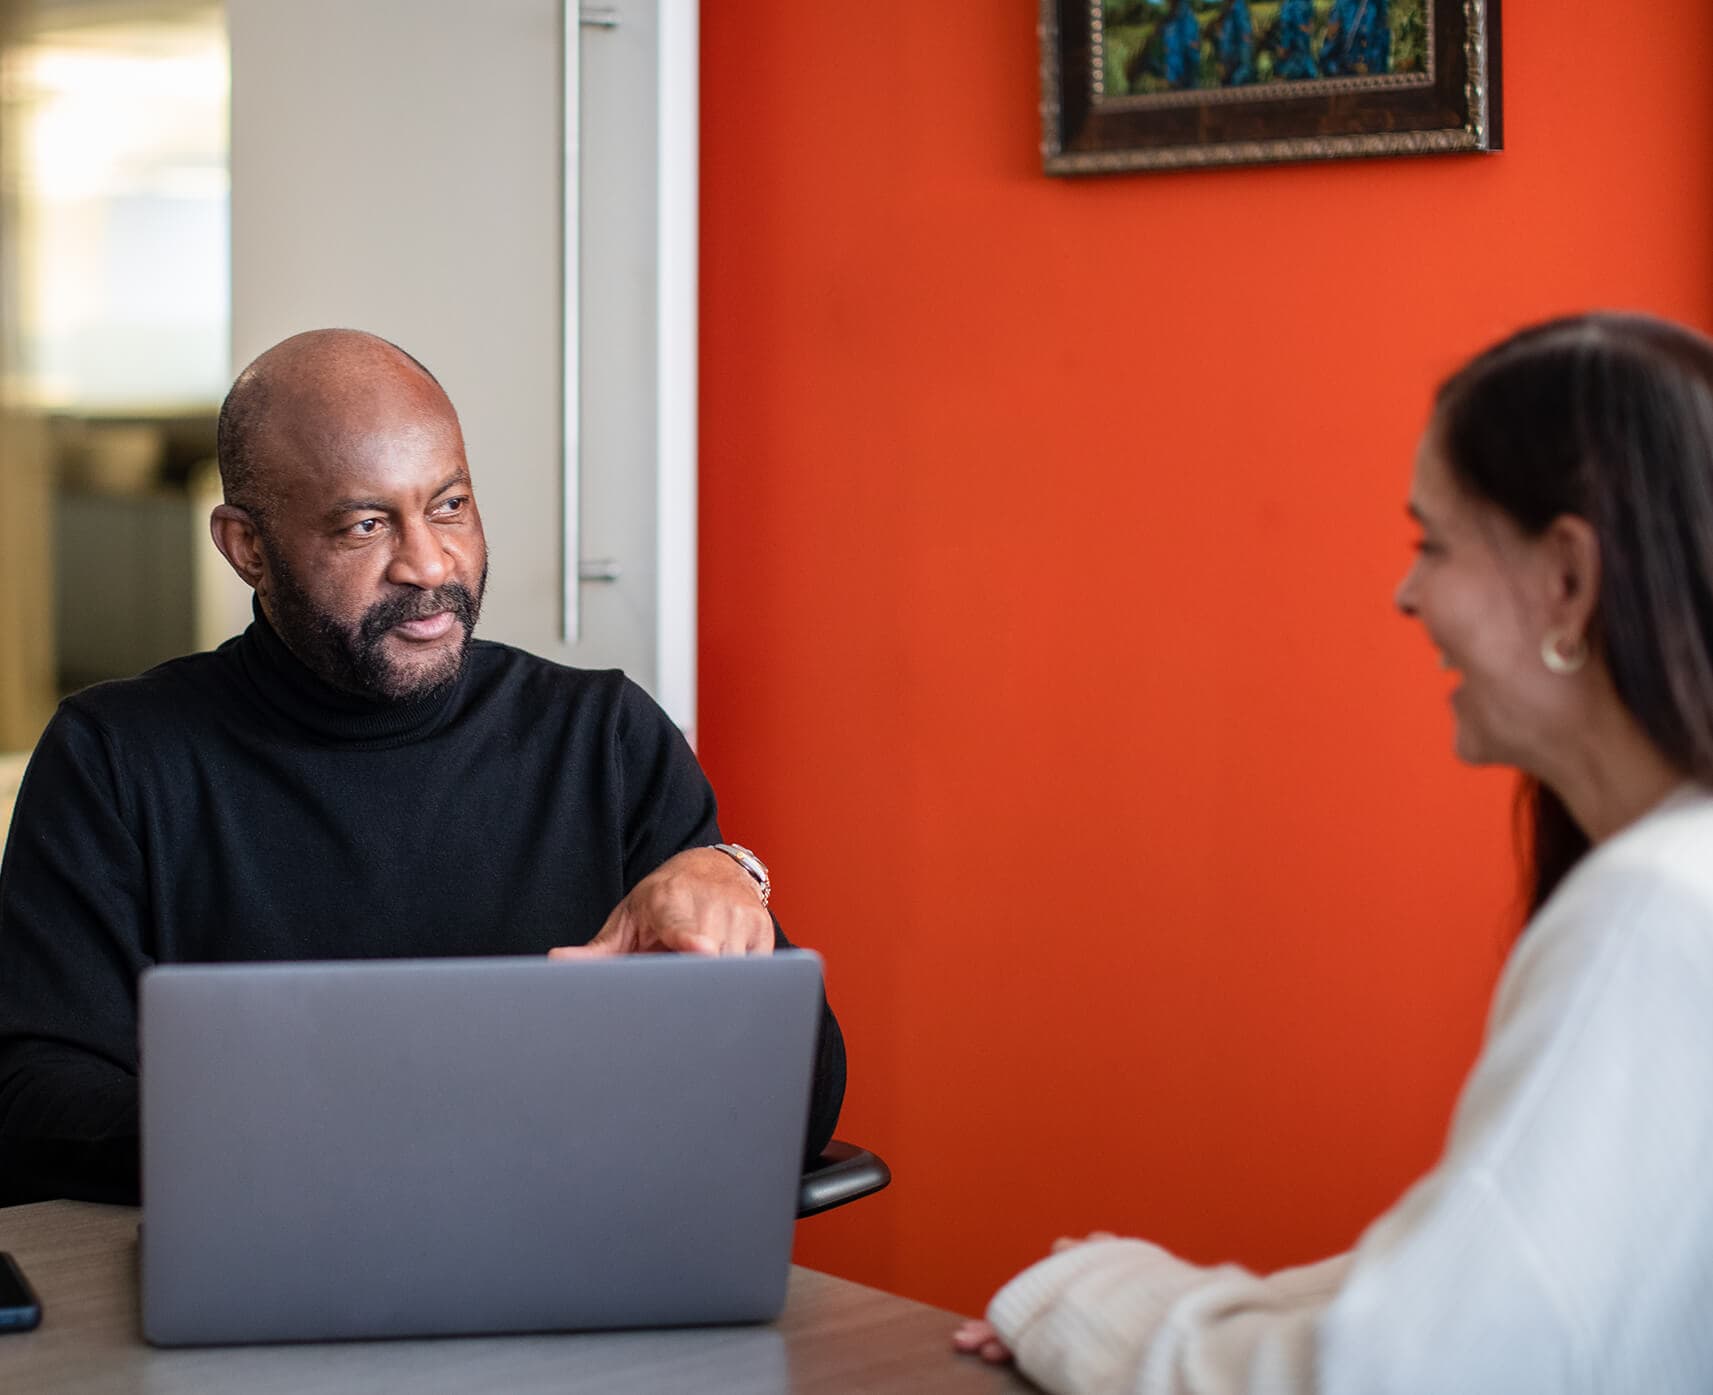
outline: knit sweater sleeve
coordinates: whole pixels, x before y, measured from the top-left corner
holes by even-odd
[[[146,965],[143,858],[127,822],[109,745],[97,724],[68,704],[58,712],[32,755],[18,799],[0,872],[0,1204],[63,1196],[134,1203],[137,1189],[136,977]]]
[[[1207,1268],[1184,1262],[1155,1245],[1121,1238],[1076,1245],[1024,1271],[996,1295],[987,1315],[1031,1378],[1051,1392],[1146,1392],[1150,1395],[1236,1395],[1240,1392],[1305,1392],[1314,1390],[1316,1322],[1349,1268],[1349,1255],[1260,1277],[1232,1264]]]

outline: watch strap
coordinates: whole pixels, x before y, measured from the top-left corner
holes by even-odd
[[[754,880],[763,908],[768,906],[771,893],[771,880],[767,867],[755,853],[739,844],[722,842],[711,846],[731,858]]]

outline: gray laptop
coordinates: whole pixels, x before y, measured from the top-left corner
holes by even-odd
[[[781,1311],[788,1271],[820,998],[820,959],[797,950],[769,957],[712,959],[662,955],[575,962],[515,958],[158,967],[141,981],[142,1229],[140,1252],[143,1332],[156,1345],[260,1342],[765,1321]]]

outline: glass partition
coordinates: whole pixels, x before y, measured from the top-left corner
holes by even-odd
[[[4,395],[9,417],[7,475],[46,477],[48,516],[34,520],[53,553],[44,589],[41,562],[0,549],[0,589],[21,585],[32,597],[11,623],[51,635],[53,687],[59,692],[131,672],[199,646],[197,589],[212,491],[213,419],[227,380],[229,331],[228,60],[223,12],[219,6],[142,0],[39,0],[9,6],[0,65],[0,147],[5,153]],[[0,730],[0,747],[19,744],[18,735]]]

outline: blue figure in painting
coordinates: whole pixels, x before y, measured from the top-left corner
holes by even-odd
[[[1314,53],[1313,34],[1315,20],[1313,0],[1283,0],[1269,36],[1271,49],[1274,55],[1272,74],[1275,79],[1294,80],[1314,79],[1320,76],[1320,70]]]
[[[1176,0],[1173,10],[1163,22],[1160,30],[1163,54],[1163,75],[1171,88],[1192,88],[1198,85],[1201,56],[1201,36],[1199,24],[1193,10],[1192,0]]]
[[[1329,76],[1387,73],[1390,69],[1391,51],[1390,0],[1335,0],[1328,22],[1320,57],[1323,74]]]
[[[1215,53],[1224,86],[1236,86],[1252,83],[1256,78],[1254,33],[1248,0],[1228,0],[1216,24],[1215,37]]]
[[[1135,53],[1126,67],[1126,76],[1133,85],[1143,76],[1163,78],[1169,87],[1183,89],[1198,87],[1201,73],[1201,30],[1194,11],[1194,0],[1149,0],[1152,7],[1162,9],[1169,4],[1171,9],[1160,20],[1148,41]]]

